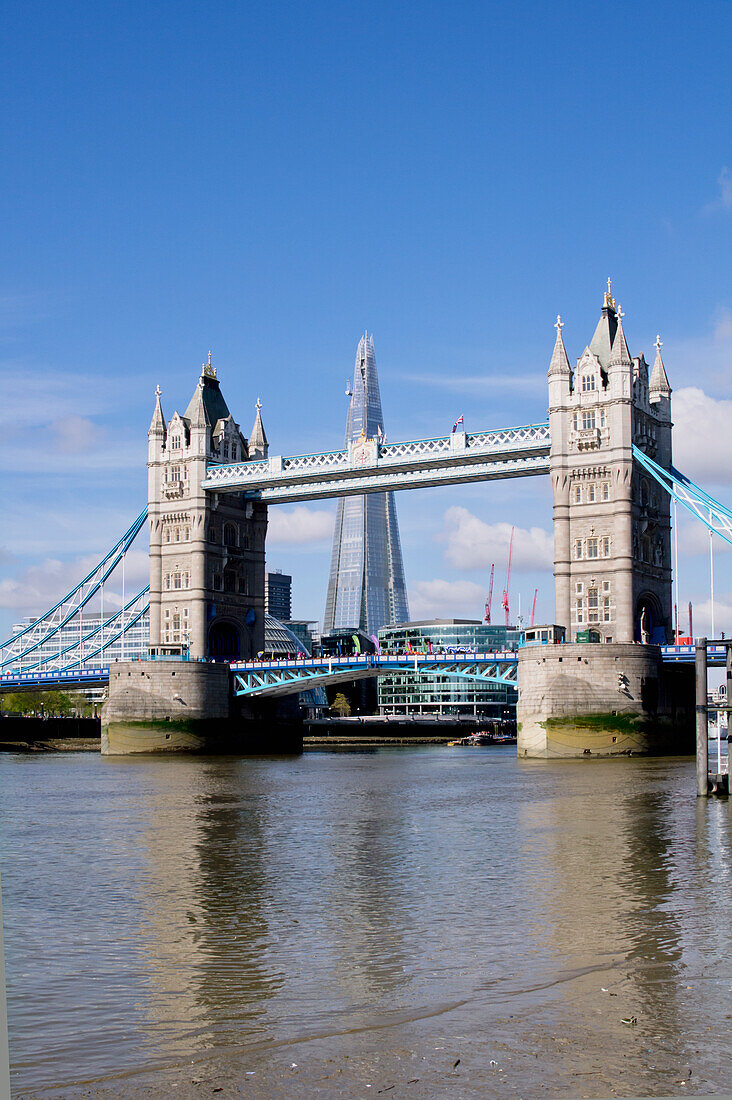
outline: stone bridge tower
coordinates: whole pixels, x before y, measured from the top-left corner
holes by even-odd
[[[550,467],[554,504],[556,622],[567,629],[567,641],[574,641],[579,630],[596,629],[604,642],[644,641],[662,644],[672,639],[672,591],[669,495],[639,468],[632,455],[633,443],[665,468],[671,464],[671,391],[661,357],[659,338],[651,376],[643,355],[631,357],[623,328],[623,311],[614,302],[609,280],[600,319],[592,339],[571,370],[562,335],[562,320],[557,318],[557,336],[548,374],[551,444]]]
[[[148,497],[150,540],[150,650],[170,654],[187,647],[191,656],[227,659],[250,659],[264,647],[264,597],[266,505],[244,500],[242,494],[207,493],[201,486],[209,466],[266,457],[267,445],[258,405],[251,441],[246,442],[225,403],[210,355],[184,415],[175,412],[166,426],[158,391],[148,438]]]

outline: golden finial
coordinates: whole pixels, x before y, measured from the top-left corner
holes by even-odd
[[[610,308],[615,309],[615,302],[611,292],[612,283],[610,277],[608,277],[607,282],[607,290],[604,297],[604,306]]]
[[[202,375],[208,377],[216,379],[216,369],[212,365],[211,359],[212,355],[211,351],[209,349],[208,356],[208,363],[202,365]]]

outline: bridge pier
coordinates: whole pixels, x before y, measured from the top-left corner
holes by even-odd
[[[663,665],[660,647],[654,645],[598,643],[526,646],[518,652],[517,752],[520,757],[560,758],[692,752],[694,732],[693,707],[693,668]]]
[[[229,665],[221,663],[163,660],[120,662],[110,669],[109,694],[102,712],[101,749],[103,755],[128,755],[142,753],[168,753],[287,754],[302,752],[302,725],[296,707],[287,714],[268,706],[255,708],[239,702],[231,693]]]

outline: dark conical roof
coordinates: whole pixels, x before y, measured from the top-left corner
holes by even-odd
[[[603,369],[607,368],[610,358],[617,329],[617,316],[614,306],[606,301],[594,334],[589,345],[590,351],[597,356]]]
[[[213,428],[218,420],[227,418],[230,413],[220,389],[219,383],[211,366],[209,352],[209,361],[208,366],[204,365],[202,373],[195,391],[185,412],[185,417],[193,424],[201,424],[202,420]]]

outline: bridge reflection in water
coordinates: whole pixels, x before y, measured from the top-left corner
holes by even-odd
[[[444,1096],[457,1057],[464,1093],[491,1094],[499,1067],[518,1095],[671,1094],[690,1065],[696,1091],[720,1091],[729,1067],[729,1034],[713,1028],[729,984],[723,969],[732,904],[727,884],[732,867],[726,805],[689,799],[694,764],[681,761],[522,762],[503,748],[471,753],[434,747],[363,754],[314,754],[295,759],[205,759],[0,758],[3,895],[14,1087],[21,1094],[54,1084],[68,1092],[103,1083],[118,1095],[148,1087],[161,1096],[194,1077],[216,1087],[246,1087],[255,1095],[344,1095],[418,1078],[420,1097]],[[620,1021],[636,1016],[632,1032]]]

